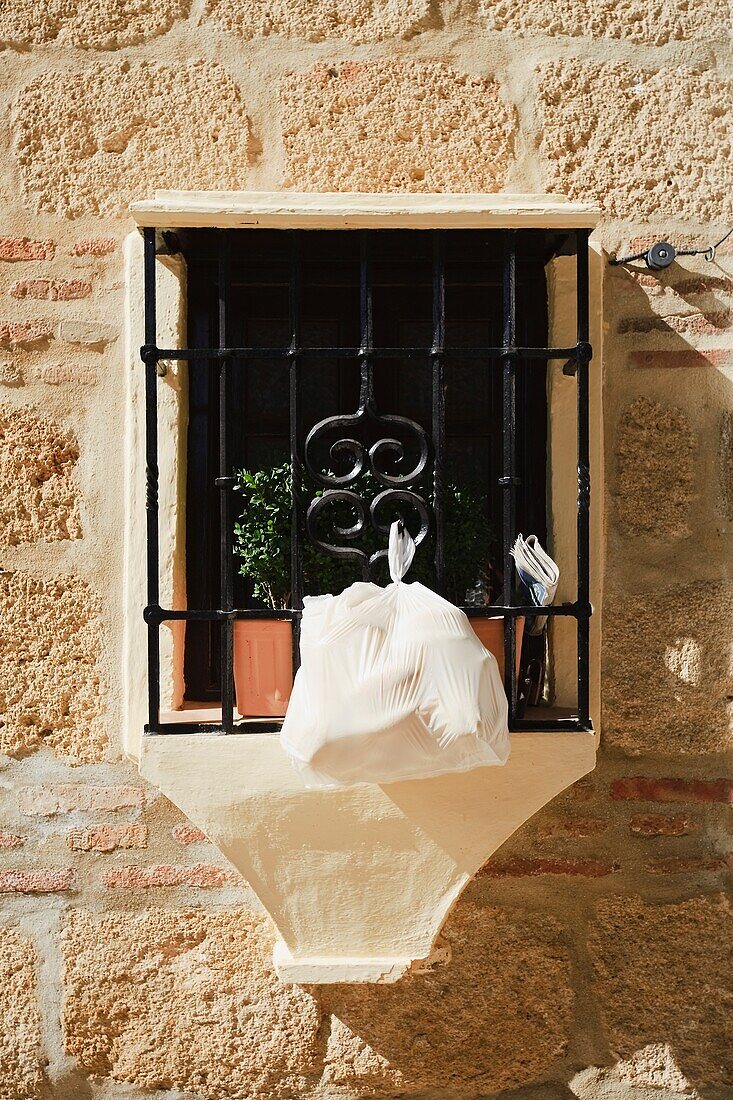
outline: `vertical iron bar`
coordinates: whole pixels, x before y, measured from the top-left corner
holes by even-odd
[[[147,227],[144,231],[144,337],[145,345],[140,354],[145,364],[146,436],[146,522],[147,544],[147,603],[150,608],[159,607],[159,516],[158,493],[159,482],[158,449],[156,314],[156,230]],[[157,730],[160,725],[160,668],[159,619],[148,619],[148,722],[150,730]]]
[[[231,495],[232,480],[230,468],[228,440],[228,421],[230,378],[230,360],[225,351],[227,347],[230,280],[230,238],[228,230],[218,230],[218,289],[219,307],[218,311],[219,347],[222,351],[219,361],[219,461],[220,519],[220,610],[230,612],[234,609]],[[221,672],[222,726],[224,733],[232,733],[234,728],[233,657],[233,621],[228,615],[221,623]]]
[[[502,523],[503,575],[503,604],[510,607],[513,602],[513,561],[511,550],[515,536],[516,454],[515,357],[509,349],[514,348],[516,340],[516,230],[504,230],[503,292],[503,344],[504,348],[502,378],[502,442],[503,468],[501,482],[503,493]],[[516,619],[512,616],[504,616],[504,681],[508,700],[510,729],[516,715],[517,689],[515,670],[516,632]]]
[[[577,554],[578,600],[580,605],[590,611],[590,493],[589,414],[589,315],[588,230],[578,229],[576,233],[576,261],[577,343],[587,348],[587,353],[578,356],[577,385],[578,507],[577,523]],[[578,696],[579,720],[587,725],[590,720],[589,708],[590,626],[588,613],[578,618]]]
[[[435,528],[435,564],[437,592],[444,594],[445,574],[444,520],[444,498],[445,400],[443,355],[445,342],[445,293],[444,230],[435,230],[433,236],[432,308],[433,318],[432,367],[432,427],[434,454],[433,483],[433,509]]]
[[[291,337],[289,374],[290,394],[290,419],[289,423],[290,441],[292,502],[291,509],[291,608],[302,610],[303,600],[301,504],[302,490],[302,473],[298,450],[300,379],[300,363],[298,354],[301,338],[300,316],[301,310],[301,269],[300,236],[298,230],[291,230],[289,305]],[[300,662],[300,616],[293,619],[293,670],[297,672]]]
[[[360,230],[360,354],[361,358],[360,407],[372,409],[374,405],[373,382],[373,329],[370,249],[371,238],[369,230]],[[362,566],[363,579],[369,581],[369,564],[367,559]]]

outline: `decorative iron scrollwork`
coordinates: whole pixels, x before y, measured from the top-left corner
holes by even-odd
[[[392,518],[397,514],[405,520],[410,512],[419,520],[419,529],[414,536],[416,545],[423,541],[430,529],[430,509],[424,497],[413,488],[424,475],[429,461],[430,447],[427,433],[417,422],[401,416],[377,414],[371,394],[371,364],[362,363],[362,397],[357,413],[329,417],[316,424],[308,434],[305,444],[305,463],[310,476],[325,491],[311,501],[306,514],[307,535],[314,545],[331,555],[360,562],[363,576],[368,577],[376,563],[387,555],[386,546],[370,553],[353,544],[370,530],[387,540],[390,522],[385,518],[390,505]],[[381,488],[370,500],[358,491],[358,483],[368,471]],[[350,509],[355,521],[347,525],[335,517]],[[327,538],[320,532],[331,514],[331,535]],[[345,461],[350,465],[346,471],[338,471]],[[381,436],[385,428],[393,434]],[[400,468],[409,462],[409,469]]]

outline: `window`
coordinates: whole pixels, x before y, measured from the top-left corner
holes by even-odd
[[[511,728],[588,730],[589,716],[589,573],[588,230],[438,229],[283,230],[261,229],[180,229],[165,235],[166,247],[183,252],[188,270],[188,348],[165,349],[156,344],[156,231],[145,229],[145,321],[148,578],[149,733],[272,730],[273,722],[237,721],[232,686],[233,621],[264,615],[234,560],[232,537],[241,502],[235,494],[234,470],[292,463],[292,606],[276,614],[293,620],[297,663],[297,629],[303,594],[318,591],[318,579],[303,575],[304,550],[314,544],[345,551],[351,579],[369,575],[383,582],[384,531],[399,513],[418,540],[423,578],[461,605],[472,618],[504,616],[506,686]],[[576,620],[577,699],[571,708],[528,712],[515,669],[518,618],[532,613],[517,591],[510,549],[519,531],[548,541],[548,372],[551,364],[561,368],[567,384],[577,390],[576,599],[549,608],[550,618]],[[157,393],[161,363],[178,359],[188,364],[186,609],[160,608],[157,478]],[[494,567],[483,587],[490,604],[466,603],[466,590],[450,591],[455,546],[449,512],[451,485],[465,489],[495,536],[489,556]],[[160,710],[160,626],[179,619],[185,623],[185,690],[190,701],[221,700],[221,722],[186,721],[186,710],[163,717]],[[576,341],[567,347],[549,347],[546,266],[557,256],[576,256]],[[346,538],[327,516],[339,507],[355,519],[362,514],[364,533]]]

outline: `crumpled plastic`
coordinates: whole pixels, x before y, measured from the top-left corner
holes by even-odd
[[[482,646],[464,613],[422,584],[402,582],[416,550],[411,536],[395,522],[390,531],[388,558],[392,583],[385,587],[358,581],[340,594],[305,598],[301,630],[301,661],[280,735],[281,744],[308,788],[325,788],[423,778],[490,765],[503,765],[509,757],[507,702],[495,657]]]

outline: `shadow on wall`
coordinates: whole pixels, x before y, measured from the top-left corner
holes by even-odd
[[[693,1087],[700,1097],[721,1096],[720,1089],[733,1082],[731,1046],[726,1035],[730,1006],[723,975],[730,934],[727,909],[722,899],[698,898],[675,905],[647,905],[638,897],[602,899],[589,937],[590,985],[585,984],[586,952],[555,919],[526,910],[513,913],[460,904],[445,927],[445,939],[452,948],[452,963],[424,976],[410,976],[394,986],[334,987],[318,994],[333,1017],[327,1048],[325,1080],[334,1085],[387,1088],[398,1094],[440,1089],[467,1099],[544,1081],[555,1096],[590,1096],[587,1086],[608,1080],[685,1092]]]
[[[733,359],[730,340],[733,280],[717,263],[696,274],[675,264],[662,273],[634,273],[612,268],[606,298],[613,328],[605,344],[604,408],[607,433],[607,482],[609,493],[602,663],[603,685],[603,730],[606,742],[632,755],[656,752],[665,755],[718,753],[729,747],[733,690],[733,593],[729,565],[733,548]]]

